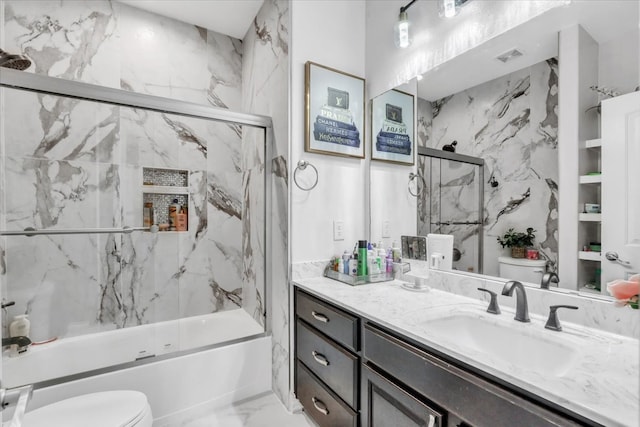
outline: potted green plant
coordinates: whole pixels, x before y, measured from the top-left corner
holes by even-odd
[[[533,242],[535,238],[535,231],[537,231],[530,227],[524,232],[519,232],[514,230],[514,228],[509,228],[503,236],[499,236],[497,239],[503,248],[507,247],[511,249],[511,256],[514,258],[525,258],[525,249],[528,247],[533,246]]]

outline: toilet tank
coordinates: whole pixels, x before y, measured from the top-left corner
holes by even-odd
[[[545,270],[546,260],[531,260],[524,258],[499,257],[499,276],[506,279],[516,280],[522,282],[528,282],[536,284],[540,283]]]

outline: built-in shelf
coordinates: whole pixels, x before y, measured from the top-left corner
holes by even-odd
[[[146,193],[161,194],[189,194],[189,187],[167,186],[144,185],[142,190]]]
[[[599,138],[595,139],[587,140],[585,142],[585,147],[588,148],[600,148],[602,145],[602,140]]]
[[[597,262],[601,261],[601,254],[600,252],[590,251],[579,251],[578,256],[579,260],[593,261],[597,261]]]
[[[189,181],[190,172],[186,170],[142,167],[142,194],[143,208],[142,213],[143,225],[156,225],[161,226],[162,232],[183,232],[188,231]],[[170,230],[164,231],[164,224]]]
[[[601,222],[602,214],[596,213],[580,213],[579,216],[579,220],[582,222]]]
[[[590,184],[601,183],[602,181],[602,175],[583,175],[579,177],[579,180],[580,184]]]

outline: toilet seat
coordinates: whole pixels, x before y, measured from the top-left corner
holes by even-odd
[[[110,391],[83,395],[60,401],[26,413],[22,427],[143,427],[150,426],[152,421],[150,408],[146,397],[143,393],[135,391]]]

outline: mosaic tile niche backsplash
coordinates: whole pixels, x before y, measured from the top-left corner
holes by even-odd
[[[511,227],[524,231],[529,226],[536,230],[535,245],[550,270],[556,270],[558,253],[557,233],[558,185],[558,163],[557,150],[558,118],[556,113],[558,101],[558,63],[556,57],[433,102],[418,98],[418,143],[422,146],[438,149],[457,140],[456,152],[484,159],[484,218],[483,273],[498,277],[498,256],[508,255],[495,239]],[[439,231],[429,227],[429,223],[439,220],[433,213],[443,210],[442,220],[466,221],[477,218],[477,201],[478,169],[463,164],[453,165],[449,164],[438,171],[441,181],[437,196],[418,201],[418,235],[425,235],[429,232],[442,232],[456,235],[455,245],[462,253],[462,263],[476,257],[478,236],[476,227],[465,225],[448,226]],[[424,158],[420,156],[417,167],[428,176],[429,170]],[[486,183],[492,175],[498,183],[496,187]]]
[[[32,339],[41,340],[133,326],[242,307],[264,325],[264,308],[255,302],[263,300],[264,264],[254,259],[264,255],[263,240],[250,236],[250,229],[258,236],[265,215],[250,215],[264,210],[264,199],[249,196],[264,185],[264,156],[247,157],[244,152],[259,152],[264,135],[246,138],[241,126],[3,88],[4,123],[0,162],[2,175],[0,225],[3,229],[46,228],[104,228],[143,225],[143,168],[188,170],[184,203],[188,205],[188,232],[20,237],[5,237],[0,240],[0,279],[4,297],[16,302],[7,315],[30,314]],[[110,1],[4,1],[4,38],[7,50],[26,52],[35,63],[35,73],[239,110],[242,98],[242,41]],[[152,39],[136,31],[146,27]]]

